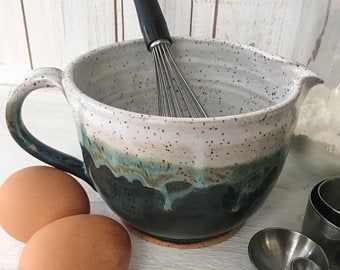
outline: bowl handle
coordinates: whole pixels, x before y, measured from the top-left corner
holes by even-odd
[[[94,189],[94,186],[86,171],[84,162],[67,154],[61,152],[45,144],[33,136],[28,130],[22,120],[22,106],[25,99],[32,91],[41,88],[57,88],[62,91],[62,70],[55,68],[48,68],[44,67],[33,70],[32,75],[27,78],[10,93],[6,108],[6,120],[9,131],[11,135],[18,144],[20,146],[31,155],[52,166],[70,173],[84,180]]]

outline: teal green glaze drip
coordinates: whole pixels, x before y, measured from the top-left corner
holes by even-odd
[[[172,209],[173,203],[177,200],[183,198],[194,190],[193,186],[191,186],[188,188],[180,191],[174,192],[168,192],[165,185],[164,185],[160,187],[160,190],[164,196],[164,206],[163,206],[165,211],[171,211]]]
[[[194,188],[208,188],[212,186],[225,183],[238,191],[239,195],[237,202],[233,207],[233,211],[237,211],[244,196],[255,191],[260,186],[273,167],[282,167],[287,153],[287,147],[284,147],[269,157],[261,158],[241,165],[215,168],[208,168],[202,169],[186,166],[181,166],[173,164],[163,163],[156,160],[141,159],[119,152],[108,145],[96,139],[89,139],[84,128],[80,128],[81,140],[82,147],[85,147],[94,161],[97,168],[103,165],[107,166],[116,177],[123,177],[131,183],[138,180],[144,186],[158,190],[163,194],[165,199],[164,210],[170,211],[174,202],[192,192]],[[176,191],[169,191],[166,184],[175,181],[182,181],[191,184],[187,188]]]

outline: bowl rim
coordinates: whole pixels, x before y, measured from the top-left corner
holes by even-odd
[[[324,196],[322,196],[321,191],[322,187],[326,184],[333,181],[339,181],[339,185],[340,183],[340,178],[336,176],[332,177],[330,177],[326,179],[319,185],[317,189],[319,198],[323,201],[323,202],[329,209],[330,210],[337,215],[339,215],[340,217],[340,208],[339,210],[335,208],[327,202],[324,198]]]
[[[301,91],[299,91],[307,78],[315,78],[316,84],[324,82],[316,74],[301,64],[290,61],[282,57],[274,55],[248,45],[244,45],[237,43],[231,43],[213,38],[203,39],[192,38],[172,37],[174,41],[179,41],[181,40],[195,42],[212,42],[240,48],[259,54],[268,59],[274,61],[287,65],[289,65],[296,68],[297,80],[294,86],[296,89],[289,97],[278,103],[262,109],[251,112],[240,114],[202,118],[188,118],[172,117],[144,114],[117,108],[100,102],[89,96],[79,89],[73,79],[73,74],[76,67],[88,58],[96,54],[99,54],[117,47],[131,45],[135,43],[145,42],[141,39],[136,39],[127,41],[117,42],[109,45],[103,46],[85,53],[79,56],[66,66],[62,76],[62,84],[67,97],[68,94],[73,95],[87,107],[95,108],[105,114],[106,113],[111,116],[115,113],[119,113],[125,117],[135,119],[140,119],[144,121],[158,122],[163,123],[194,123],[192,122],[205,123],[219,121],[235,122],[238,120],[245,120],[249,118],[260,117],[265,114],[270,113],[277,113],[294,103],[299,98]]]
[[[340,227],[330,221],[325,217],[323,213],[320,212],[320,208],[319,210],[313,201],[312,194],[316,192],[318,196],[318,194],[317,190],[322,183],[328,179],[328,178],[321,181],[315,185],[310,193],[309,197],[308,202],[317,215],[329,226],[336,228],[338,230],[340,230]],[[323,203],[322,199],[321,202],[322,203]]]
[[[287,232],[292,233],[301,237],[303,237],[307,240],[311,242],[320,249],[321,252],[326,261],[327,265],[329,265],[329,261],[327,256],[325,252],[319,244],[314,241],[304,234],[290,229],[278,227],[269,227],[259,231],[252,236],[248,244],[248,255],[251,263],[253,267],[257,268],[255,269],[260,269],[256,266],[254,257],[252,252],[251,247],[257,237],[265,232],[270,231],[278,231],[278,230]]]

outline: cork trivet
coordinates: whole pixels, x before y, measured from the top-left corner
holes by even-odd
[[[198,249],[207,247],[215,245],[223,242],[227,240],[235,234],[242,228],[244,224],[239,225],[226,233],[211,239],[204,241],[195,243],[185,244],[181,244],[168,242],[164,241],[143,233],[130,225],[125,223],[126,226],[129,230],[131,232],[136,236],[141,239],[147,242],[161,246],[166,247],[180,249]]]

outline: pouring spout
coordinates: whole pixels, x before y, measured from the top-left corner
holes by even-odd
[[[299,79],[300,90],[300,94],[299,98],[297,102],[297,107],[300,108],[303,102],[307,96],[310,90],[311,89],[315,86],[324,82],[318,75],[310,71],[306,74],[305,74],[300,78]]]

